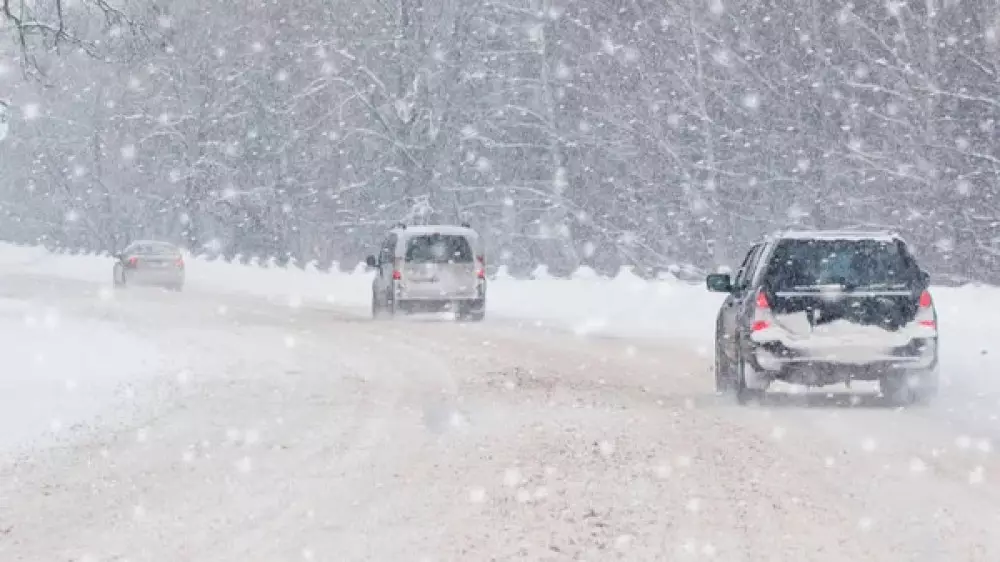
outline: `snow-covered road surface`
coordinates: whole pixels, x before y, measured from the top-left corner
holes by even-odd
[[[0,280],[0,294],[11,299],[46,303],[63,318],[96,323],[144,342],[171,359],[167,367],[146,371],[111,408],[130,414],[102,419],[26,451],[5,453],[0,468],[0,559],[97,561],[494,560],[880,560],[943,561],[1000,559],[999,463],[994,451],[996,395],[962,391],[927,409],[895,410],[868,396],[857,403],[844,396],[779,396],[761,408],[741,408],[711,393],[710,359],[687,344],[578,337],[505,322],[463,325],[423,317],[375,324],[352,311],[212,293],[195,287],[181,294],[134,288],[109,298],[106,287],[78,280],[9,275]]]

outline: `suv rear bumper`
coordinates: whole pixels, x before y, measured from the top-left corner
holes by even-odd
[[[854,358],[838,355],[837,350],[832,350],[828,353],[805,352],[787,347],[782,342],[772,341],[752,344],[748,358],[751,365],[755,370],[773,373],[782,379],[794,374],[809,371],[824,378],[840,378],[847,377],[862,380],[874,380],[886,372],[906,370],[932,370],[936,368],[938,361],[937,338],[912,339],[908,345],[892,348],[881,353],[867,353],[861,358]]]

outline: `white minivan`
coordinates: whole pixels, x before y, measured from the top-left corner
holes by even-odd
[[[458,320],[482,321],[485,317],[486,291],[485,260],[478,233],[468,226],[432,225],[411,226],[399,225],[388,232],[377,256],[368,256],[365,263],[377,272],[372,284],[372,313],[374,318],[393,316],[399,313],[454,311]]]

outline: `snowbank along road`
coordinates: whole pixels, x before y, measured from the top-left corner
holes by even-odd
[[[420,317],[375,323],[353,311],[215,293],[194,286],[181,295],[145,288],[111,293],[106,285],[8,272],[0,279],[0,296],[29,307],[45,303],[63,318],[94,323],[131,337],[101,348],[127,391],[106,393],[99,415],[5,451],[0,469],[0,559],[36,561],[551,560],[872,560],[947,561],[1000,559],[1000,493],[992,481],[1000,472],[995,452],[997,393],[905,410],[887,408],[873,395],[785,395],[772,398],[761,408],[742,408],[712,393],[711,363],[704,351],[666,341],[585,338],[495,319],[473,326]],[[73,389],[55,388],[34,398],[66,401],[60,392],[82,392],[102,374],[64,360]],[[120,361],[151,345],[161,363]],[[4,384],[17,386],[19,374],[7,372]],[[0,410],[17,406],[4,394]]]

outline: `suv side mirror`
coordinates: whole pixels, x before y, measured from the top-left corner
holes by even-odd
[[[930,275],[927,271],[921,270],[919,274],[920,280],[924,288],[929,287],[931,283],[931,279]]]
[[[378,265],[377,259],[373,255],[369,255],[368,257],[367,255],[365,262],[367,267],[370,268],[376,268]]]
[[[122,261],[123,259],[123,254],[121,253],[115,253],[111,256],[117,261]]]
[[[733,291],[733,287],[731,278],[729,274],[711,274],[706,277],[706,286],[709,291],[714,292],[729,293]]]

